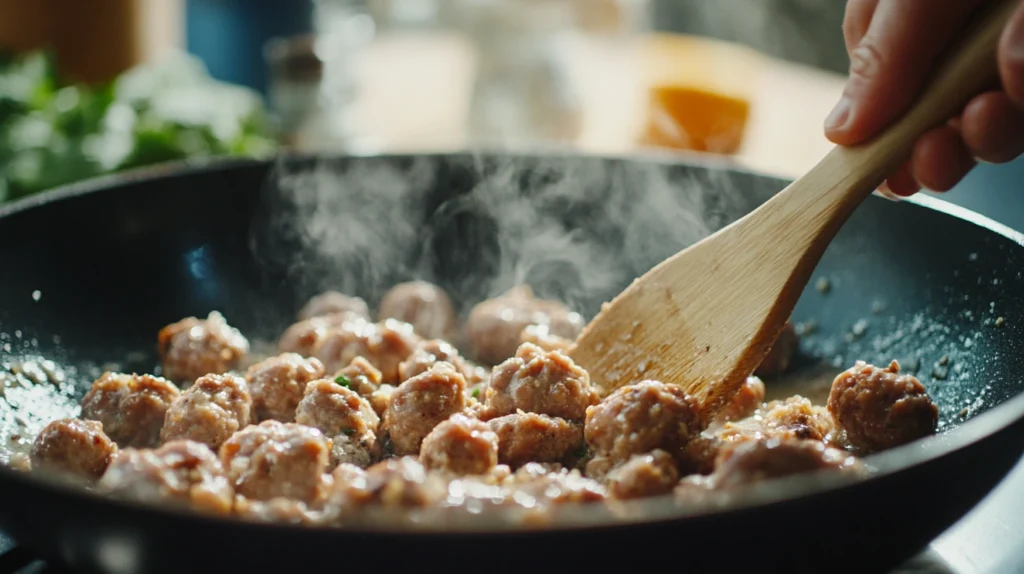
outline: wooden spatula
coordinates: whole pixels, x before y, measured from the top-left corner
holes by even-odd
[[[871,141],[855,147],[837,147],[807,173],[747,216],[666,260],[637,280],[603,309],[584,330],[569,355],[589,372],[595,382],[610,390],[645,378],[681,385],[700,402],[705,421],[718,412],[764,358],[786,322],[825,249],[855,208],[884,181],[885,177],[906,160],[916,140],[927,131],[947,121],[998,78],[996,53],[1000,35],[1020,0],[998,0],[990,4],[941,63],[915,103],[904,116]]]

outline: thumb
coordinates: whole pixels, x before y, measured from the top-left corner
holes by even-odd
[[[841,99],[826,121],[826,136],[838,145],[854,145],[871,137],[901,114],[916,97],[936,58],[964,25],[982,0],[880,0],[865,35],[850,53],[850,73]]]

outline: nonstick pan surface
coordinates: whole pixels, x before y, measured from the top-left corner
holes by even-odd
[[[783,187],[783,181],[701,161],[549,155],[480,154],[326,158],[292,157],[265,163],[228,161],[159,170],[76,186],[0,208],[0,362],[8,369],[49,359],[57,377],[31,371],[5,377],[0,406],[0,455],[8,457],[50,419],[75,413],[75,403],[101,368],[154,371],[156,330],[169,322],[217,309],[252,339],[272,341],[308,296],[333,287],[376,302],[387,288],[403,279],[424,278],[444,286],[464,308],[526,280],[542,295],[565,299],[586,316],[661,259],[749,211]],[[736,498],[697,507],[657,499],[597,513],[568,508],[549,527],[527,532],[496,520],[463,521],[438,515],[410,528],[347,531],[240,523],[116,502],[0,468],[0,528],[43,555],[82,570],[110,572],[237,571],[296,571],[320,567],[497,570],[675,566],[716,572],[748,567],[805,571],[866,571],[893,566],[917,552],[977,503],[1008,471],[1024,451],[1021,348],[1024,343],[1024,250],[1020,236],[985,219],[936,201],[893,203],[873,196],[861,207],[829,248],[793,317],[807,332],[802,342],[803,370],[841,370],[858,359],[878,363],[895,359],[920,378],[941,408],[940,436],[868,458],[875,476],[854,482],[812,476],[767,483]]]

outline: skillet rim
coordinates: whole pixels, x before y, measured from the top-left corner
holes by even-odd
[[[672,495],[620,503],[634,514],[625,520],[615,517],[598,522],[560,521],[556,518],[542,527],[489,526],[423,529],[417,527],[315,526],[245,521],[236,517],[203,515],[186,509],[156,506],[117,499],[75,486],[31,475],[0,465],[0,483],[12,482],[43,495],[70,497],[80,503],[119,507],[122,512],[138,512],[169,516],[216,525],[276,531],[283,529],[374,536],[506,536],[520,534],[563,533],[620,527],[631,524],[648,525],[730,515],[854,488],[955,453],[1005,430],[1024,418],[1024,396],[1022,392],[982,414],[938,435],[895,448],[863,459],[872,471],[869,476],[853,478],[825,473],[811,473],[761,482],[744,489],[742,495],[723,508],[710,507],[701,512],[684,512],[665,501]],[[776,181],[783,188],[791,179],[748,168],[733,159],[696,152],[679,152],[662,150],[621,153],[595,153],[569,149],[556,148],[530,151],[488,149],[413,153],[281,153],[266,159],[216,157],[162,163],[78,182],[14,201],[0,207],[0,220],[24,211],[59,201],[160,178],[187,177],[246,167],[269,166],[288,160],[336,160],[348,158],[440,158],[470,155],[488,156],[502,153],[525,158],[561,157],[585,159],[635,161],[667,165],[684,165],[700,169],[726,169],[736,174]],[[1024,248],[1024,234],[985,216],[935,197],[920,194],[900,201],[968,222]],[[586,511],[586,505],[569,504],[559,510],[580,516]]]

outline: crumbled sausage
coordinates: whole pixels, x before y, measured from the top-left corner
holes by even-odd
[[[521,412],[492,419],[488,423],[498,438],[498,461],[515,468],[531,462],[557,462],[562,460],[583,448],[583,432],[579,425],[563,419],[532,413]]]
[[[701,423],[698,403],[678,386],[648,380],[619,388],[598,404],[587,409],[585,432],[587,442],[595,453],[619,461],[625,461],[635,454],[642,454],[659,448],[677,456],[690,440],[701,431]]]
[[[726,443],[720,437],[701,434],[690,440],[680,453],[676,455],[678,471],[681,476],[686,476],[692,474],[707,475],[714,471],[716,459],[721,449]]]
[[[232,510],[233,490],[217,457],[206,445],[186,440],[169,442],[155,450],[127,448],[117,453],[98,484],[101,489],[121,497],[141,502],[162,502],[188,506],[201,511],[219,514],[227,514]]]
[[[752,440],[735,443],[722,450],[716,462],[716,468],[708,483],[714,488],[728,488],[805,472],[828,469],[856,472],[863,472],[863,465],[849,452],[827,446],[819,441],[795,439],[771,438],[762,440]]]
[[[363,467],[368,466],[376,456],[377,443],[376,436],[379,424],[379,418],[370,405],[368,401],[352,390],[329,380],[318,380],[310,383],[305,390],[305,394],[296,411],[295,422],[317,429],[332,441],[331,458],[333,464],[348,463]]]
[[[378,390],[382,383],[382,373],[362,356],[356,356],[349,365],[340,370],[334,377],[335,381],[348,387],[363,397],[369,397]]]
[[[832,417],[824,407],[814,405],[806,398],[796,395],[783,400],[771,402],[763,405],[750,417],[734,422],[726,423],[719,432],[719,436],[727,441],[769,437],[817,440],[826,443],[833,443],[836,439],[835,424]]]
[[[794,328],[790,322],[787,322],[769,352],[755,371],[756,376],[768,378],[783,374],[788,370],[799,347],[799,339]]]
[[[313,348],[313,354],[323,362],[329,372],[334,372],[349,364],[357,357],[362,356],[381,372],[383,382],[393,384],[399,382],[398,365],[411,354],[419,340],[409,324],[389,319],[377,324],[361,321],[351,321],[337,327],[328,328]]]
[[[393,385],[383,384],[370,395],[368,399],[372,407],[379,417],[383,420],[384,416],[391,401],[391,398],[397,388]]]
[[[720,426],[728,422],[740,420],[753,414],[763,403],[766,391],[764,383],[758,377],[748,377],[743,385],[733,396],[730,401],[719,413],[712,422],[711,427]]]
[[[298,319],[303,320],[338,313],[350,313],[368,319],[370,315],[369,309],[365,301],[361,298],[346,295],[336,291],[327,291],[310,298],[298,313]]]
[[[491,416],[503,416],[520,410],[553,416],[579,422],[585,419],[588,407],[598,403],[600,397],[591,386],[588,373],[573,362],[569,357],[558,351],[546,352],[534,345],[526,343],[519,348],[516,355],[494,368],[486,394],[486,402]]]
[[[95,381],[82,400],[81,418],[100,422],[106,434],[122,448],[131,447],[145,448],[158,445],[166,411],[171,403],[180,393],[177,387],[165,379],[149,375],[123,374],[107,372]]]
[[[630,499],[656,496],[672,492],[679,479],[679,475],[674,458],[664,451],[657,450],[643,455],[635,455],[623,464],[614,469],[607,475],[606,484],[611,497],[622,499]]]
[[[272,419],[284,422],[294,421],[296,407],[302,399],[306,386],[309,382],[323,378],[325,374],[325,367],[317,358],[305,358],[296,353],[284,353],[277,356],[268,358],[250,367],[245,375],[252,398],[253,408],[257,421]]]
[[[477,384],[487,378],[488,372],[480,367],[464,359],[454,346],[442,340],[434,339],[420,341],[414,350],[399,366],[399,379],[403,381],[427,371],[434,364],[438,362],[447,362],[453,365],[465,378],[469,385]]]
[[[498,464],[499,440],[497,435],[488,424],[462,414],[455,414],[447,420],[437,425],[423,440],[420,453],[420,461],[428,468],[442,470],[461,475],[482,475]]]
[[[380,321],[389,318],[411,324],[419,336],[431,339],[452,339],[457,327],[457,315],[451,299],[440,287],[424,281],[413,281],[394,286],[381,300],[379,311]]]
[[[349,323],[360,325],[367,323],[366,318],[357,314],[345,311],[301,320],[287,328],[281,336],[278,343],[278,350],[282,353],[295,353],[307,357],[312,355],[316,346],[330,329],[341,327]]]
[[[464,392],[466,385],[464,377],[449,363],[439,362],[432,366],[430,370],[405,381],[392,394],[384,419],[384,426],[389,434],[396,455],[414,455],[419,453],[422,441],[433,428],[454,414],[462,411],[466,407]]]
[[[913,375],[900,375],[898,362],[892,361],[887,368],[880,368],[858,361],[855,366],[837,376],[833,383],[828,400],[828,410],[845,433],[846,438],[853,447],[868,452],[878,451],[904,444],[932,434],[936,431],[938,420],[938,408],[928,395],[924,386]]]
[[[520,339],[524,329],[532,325],[546,325],[550,334],[575,341],[585,323],[580,315],[571,311],[560,302],[536,298],[528,285],[520,285],[498,297],[481,302],[472,309],[465,325],[466,336],[477,360],[490,365],[497,364],[514,355],[520,344]]]
[[[361,475],[345,470],[345,480],[336,480],[335,487],[348,505],[381,505],[387,507],[425,507],[435,504],[444,498],[446,491],[446,482],[435,474],[428,472],[426,468],[413,457],[402,457],[385,460],[374,465]]]
[[[31,449],[31,463],[34,470],[55,471],[90,480],[100,479],[117,450],[116,444],[104,433],[101,422],[77,419],[61,419],[49,423],[36,438]]]
[[[187,439],[205,444],[215,450],[237,431],[250,423],[252,399],[244,379],[237,375],[227,375],[207,375],[199,378],[192,386],[175,398],[167,410],[161,435],[163,441]]]
[[[220,447],[220,459],[237,493],[254,500],[268,500],[278,497],[287,497],[311,503],[321,498],[324,493],[324,483],[323,476],[328,466],[330,446],[329,442],[319,430],[295,423],[284,423],[271,420],[247,427],[236,433]]]
[[[158,333],[158,348],[164,376],[171,380],[188,384],[206,374],[222,374],[235,369],[249,351],[249,342],[239,331],[228,324],[220,313],[213,310],[204,321],[192,316],[165,327]]]
[[[529,343],[537,346],[546,351],[560,351],[567,354],[573,344],[572,340],[552,334],[549,325],[545,324],[527,326],[522,332],[520,336],[520,344]]]

